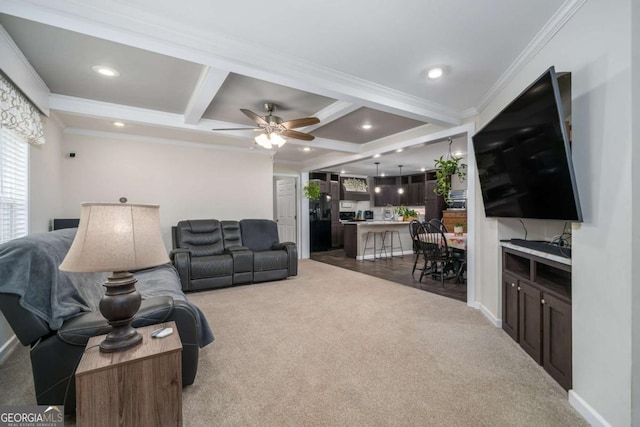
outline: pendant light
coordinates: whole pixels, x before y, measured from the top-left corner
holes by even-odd
[[[374,181],[375,186],[374,188],[374,192],[376,193],[380,193],[381,191],[381,189],[379,185],[377,185],[378,183],[378,174],[379,170],[378,170],[380,162],[375,162],[376,168],[376,175]]]
[[[400,185],[398,189],[398,194],[404,194],[404,189],[402,186],[402,169],[403,165],[399,165],[400,175]]]

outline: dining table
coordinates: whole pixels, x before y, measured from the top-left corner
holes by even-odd
[[[444,233],[445,238],[447,242],[449,248],[457,249],[465,251],[467,250],[467,233],[460,234],[450,233]]]

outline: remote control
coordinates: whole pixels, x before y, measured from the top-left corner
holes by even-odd
[[[153,337],[158,338],[163,338],[172,334],[173,332],[173,328],[164,328],[163,330]]]
[[[157,329],[153,331],[152,330],[151,336],[153,337],[157,337],[157,335],[164,331],[167,328],[162,327],[162,328]]]

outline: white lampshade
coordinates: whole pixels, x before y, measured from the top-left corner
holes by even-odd
[[[148,205],[113,203],[83,203],[78,231],[67,255],[60,266],[60,270],[72,272],[117,272],[148,268],[170,262],[161,236],[158,205]]]

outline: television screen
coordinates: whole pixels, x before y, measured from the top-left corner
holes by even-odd
[[[565,123],[557,76],[552,66],[492,120],[472,137],[486,217],[528,218],[582,221],[582,216],[570,153],[568,134]]]

